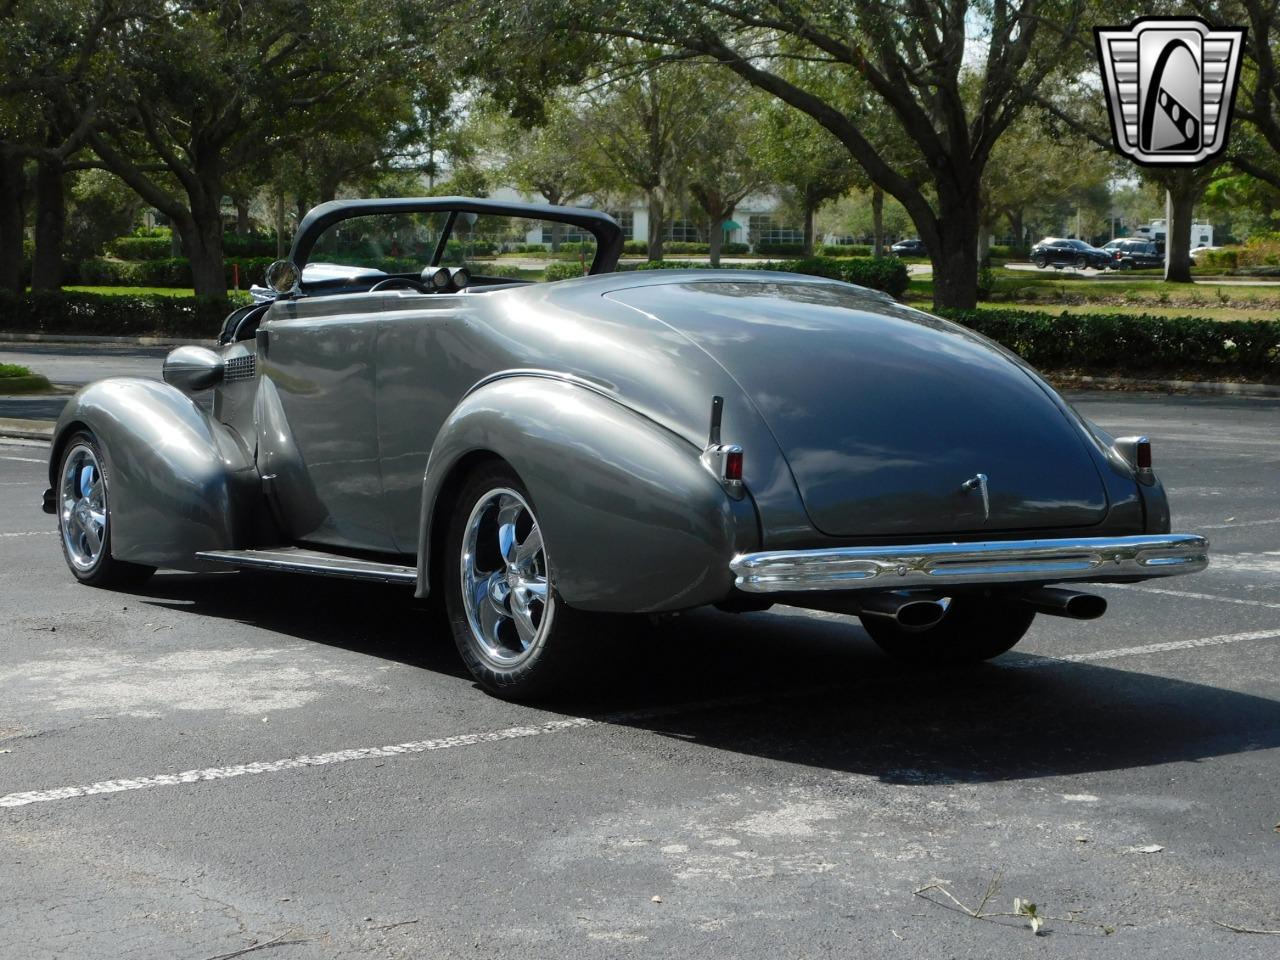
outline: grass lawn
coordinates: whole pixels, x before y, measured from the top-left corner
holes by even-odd
[[[137,296],[154,295],[174,297],[194,297],[194,290],[190,288],[106,286],[87,286],[77,285],[64,287],[63,291],[70,292],[85,293],[114,296]]]
[[[988,307],[1022,307],[1049,311],[1147,313],[1166,315],[1194,315],[1227,319],[1270,319],[1280,316],[1280,286],[1215,285],[1209,280],[1192,284],[1167,284],[1156,276],[1110,274],[1100,277],[1087,277],[1067,272],[1031,272],[997,268],[993,271],[994,287],[982,305]],[[929,304],[932,300],[933,285],[931,276],[912,277],[905,297],[909,302]]]

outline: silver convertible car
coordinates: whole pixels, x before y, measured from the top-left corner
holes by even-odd
[[[45,510],[57,516],[66,563],[77,580],[96,586],[135,585],[159,567],[193,570],[237,567],[409,584],[420,598],[441,598],[463,660],[482,685],[511,698],[549,694],[593,666],[593,645],[617,614],[661,614],[706,605],[746,612],[778,603],[855,615],[889,655],[925,664],[986,660],[1013,647],[1038,613],[1090,620],[1105,611],[1104,599],[1071,588],[1078,583],[1132,582],[1200,571],[1209,562],[1203,537],[1170,533],[1170,513],[1145,437],[1113,438],[1082,418],[1019,358],[965,328],[900,304],[876,291],[816,277],[756,270],[616,271],[623,235],[611,217],[590,210],[457,198],[338,201],[315,208],[301,223],[289,258],[269,270],[270,299],[232,313],[215,345],[178,347],[164,363],[164,383],[123,377],[87,385],[67,406],[55,430]],[[585,275],[543,284],[515,277],[529,244],[546,246]]]

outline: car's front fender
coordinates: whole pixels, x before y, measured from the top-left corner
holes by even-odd
[[[559,592],[566,602],[581,609],[624,612],[650,612],[693,607],[722,600],[733,591],[728,561],[747,543],[758,543],[758,525],[751,499],[734,500],[699,462],[700,449],[585,384],[526,374],[494,380],[467,394],[436,436],[424,478],[418,585],[419,597],[428,593],[433,563],[439,563],[460,474],[475,456],[492,455],[507,461],[525,483],[537,512]]]
[[[250,453],[228,427],[214,420],[189,397],[168,384],[136,378],[110,378],[84,387],[67,404],[55,428],[50,463],[50,482],[56,490],[58,462],[68,439],[81,428],[93,433],[106,460],[111,516],[111,555],[121,561],[183,569],[202,569],[194,557],[197,551],[237,548],[249,542],[248,528],[260,502],[261,483]]]

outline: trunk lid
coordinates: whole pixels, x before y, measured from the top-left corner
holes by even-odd
[[[758,409],[786,457],[810,519],[819,531],[834,536],[918,536],[1092,526],[1104,519],[1108,505],[1104,485],[1083,437],[1057,404],[1015,362],[961,327],[901,306],[877,293],[835,283],[762,279],[697,280],[623,289],[608,295],[653,316],[704,348],[734,379]]]

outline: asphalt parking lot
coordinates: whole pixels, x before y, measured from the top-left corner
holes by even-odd
[[[481,693],[465,676],[441,624],[396,589],[279,576],[161,574],[133,595],[74,585],[39,501],[45,478],[42,447],[0,442],[0,957],[213,958],[258,945],[270,957],[1012,957],[1017,956],[1274,957],[1280,938],[1226,927],[1280,931],[1280,401],[1090,394],[1073,397],[1084,413],[1115,432],[1149,432],[1180,529],[1210,535],[1216,556],[1209,572],[1152,586],[1103,588],[1112,612],[1093,624],[1041,617],[1017,650],[975,671],[921,676],[883,659],[854,620],[781,608],[751,616],[696,612],[638,636],[603,638],[612,667],[595,689],[553,711],[506,704]],[[1011,913],[1014,896],[1033,901],[1051,919],[1037,939],[1018,918],[965,916],[933,883],[975,908],[995,876],[1000,886],[985,911]]]

